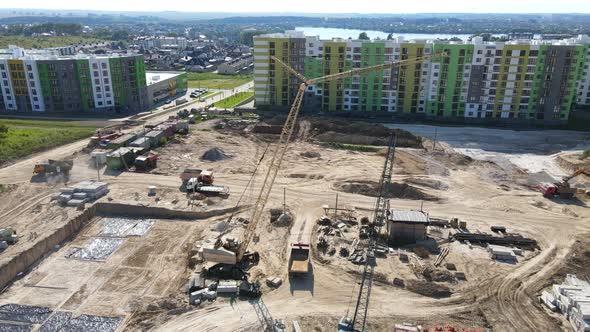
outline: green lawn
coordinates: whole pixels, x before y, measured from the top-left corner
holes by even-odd
[[[26,49],[35,48],[39,49],[40,48],[63,46],[82,43],[90,43],[103,41],[99,39],[76,36],[67,36],[45,37],[36,37],[14,36],[0,36],[0,48],[6,48],[10,45],[15,45]]]
[[[75,141],[92,135],[96,128],[92,123],[86,123],[82,121],[54,121],[32,120],[0,119],[0,125],[6,125],[9,131],[0,137],[0,165],[10,160],[22,157],[30,154]]]
[[[232,108],[236,106],[245,101],[245,100],[254,96],[254,92],[240,92],[224,99],[220,100],[219,102],[215,102],[213,106],[221,108]]]
[[[253,75],[221,75],[213,73],[187,73],[188,83],[189,88],[201,88],[224,89],[232,89],[239,86],[249,82],[253,80]]]

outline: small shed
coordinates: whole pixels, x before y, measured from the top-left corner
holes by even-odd
[[[390,243],[401,244],[414,243],[418,241],[426,239],[427,227],[429,220],[428,215],[422,211],[408,210],[395,210],[391,209],[387,218],[387,224],[388,240]]]

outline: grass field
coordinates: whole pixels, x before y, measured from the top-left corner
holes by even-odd
[[[0,137],[0,165],[10,160],[22,157],[30,154],[75,141],[92,135],[96,128],[93,123],[86,123],[82,121],[54,121],[32,120],[0,119],[0,125],[4,125],[8,127],[8,132]]]
[[[31,48],[42,48],[64,46],[73,44],[98,42],[103,40],[76,36],[67,36],[45,37],[36,37],[14,36],[0,36],[0,48],[6,48],[10,45],[16,45],[20,47],[28,49]]]
[[[221,108],[232,108],[245,101],[245,100],[254,96],[254,92],[240,92],[236,94],[221,100],[219,102],[215,102],[213,106]]]
[[[213,73],[188,73],[187,75],[189,88],[203,88],[226,89],[232,89],[239,86],[249,82],[253,80],[253,75],[221,75]]]

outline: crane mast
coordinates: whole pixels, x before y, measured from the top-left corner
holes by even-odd
[[[389,202],[386,196],[387,185],[391,184],[395,154],[396,137],[394,131],[392,131],[388,144],[386,156],[379,184],[379,194],[376,200],[374,208],[372,229],[369,235],[369,242],[367,250],[365,263],[363,269],[359,291],[354,312],[350,326],[352,331],[357,331],[356,327],[360,326],[360,331],[365,331],[366,321],[372,284],[375,262],[375,250],[381,227],[385,224],[388,212]]]
[[[298,90],[283,127],[279,139],[273,152],[272,157],[254,207],[250,221],[244,233],[236,251],[236,263],[240,262],[244,256],[248,247],[254,236],[257,225],[262,218],[263,212],[271,192],[272,188],[288,146],[299,112],[306,89],[309,85],[345,78],[386,69],[390,69],[398,65],[403,65],[415,63],[446,55],[442,53],[440,54],[432,55],[376,65],[347,71],[316,78],[310,79],[295,70],[283,61],[275,56],[271,56],[271,60],[278,63],[288,72],[303,82],[298,86]]]

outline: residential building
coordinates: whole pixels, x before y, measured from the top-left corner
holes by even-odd
[[[228,75],[234,75],[240,73],[246,73],[252,69],[253,61],[253,55],[249,54],[244,55],[226,62],[219,65],[217,70],[219,74]]]
[[[590,53],[588,36],[559,40],[518,40],[506,42],[484,42],[480,36],[469,42],[447,42],[423,40],[405,41],[401,38],[390,40],[360,40],[342,39],[322,40],[315,36],[305,36],[301,31],[288,31],[283,33],[254,36],[254,76],[256,104],[260,107],[289,107],[294,98],[299,81],[272,61],[270,56],[277,56],[296,70],[311,78],[384,63],[443,53],[447,56],[412,64],[396,66],[392,69],[309,86],[303,104],[306,110],[328,112],[385,112],[401,116],[458,119],[469,121],[519,121],[549,124],[558,124],[566,122],[574,105],[590,105]]]
[[[145,110],[149,105],[146,92],[146,78],[143,57],[136,55],[106,55],[102,56],[90,55],[59,56],[50,50],[42,51],[28,51],[11,45],[8,50],[0,52],[0,112],[58,112],[69,113],[108,112],[131,113]]]

